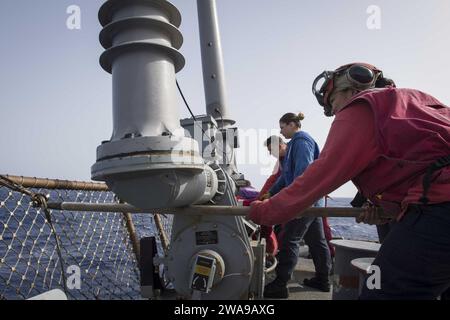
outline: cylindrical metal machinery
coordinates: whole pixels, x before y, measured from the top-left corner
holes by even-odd
[[[109,0],[99,10],[99,20],[104,28],[100,34],[100,42],[106,50],[100,58],[100,63],[105,71],[112,73],[113,91],[113,132],[110,140],[102,143],[97,149],[97,162],[92,167],[92,179],[104,181],[123,200],[141,208],[148,209],[166,207],[174,207],[209,201],[216,193],[217,181],[214,171],[205,165],[199,151],[197,142],[184,136],[184,131],[180,126],[177,106],[175,73],[182,69],[185,62],[183,56],[177,51],[182,43],[182,36],[178,28],[182,20],[177,9],[167,1],[155,0],[133,0],[127,1]]]
[[[102,143],[97,149],[97,161],[92,167],[92,179],[104,181],[121,199],[141,209],[170,208],[195,204],[211,203],[221,205],[236,205],[235,192],[236,186],[230,175],[234,172],[227,163],[220,165],[218,160],[222,154],[204,159],[199,151],[199,143],[203,144],[203,134],[195,140],[184,136],[177,107],[175,73],[184,67],[184,57],[177,51],[182,43],[182,36],[178,29],[181,19],[178,10],[166,0],[107,0],[99,10],[99,19],[103,27],[100,36],[100,42],[106,50],[99,60],[104,70],[112,74],[113,90],[113,131],[111,139]],[[158,263],[164,264],[169,278],[179,295],[185,298],[220,299],[236,299],[248,297],[254,269],[255,258],[242,217],[200,215],[196,216],[175,216],[172,227],[170,248]],[[208,60],[203,66],[219,78],[214,85],[205,84],[208,98],[207,113],[215,118],[219,118],[220,128],[234,123],[228,116],[226,110],[222,60],[214,1],[201,2],[199,21],[210,21],[200,28],[212,36],[211,46],[214,50],[203,58]],[[206,117],[200,127],[217,126],[215,119]],[[194,121],[184,121],[185,129],[192,131],[200,125]],[[213,100],[219,103],[208,103]]]
[[[113,89],[113,134],[111,140],[116,141],[131,135],[140,136],[157,136],[174,134],[180,130],[176,90],[175,73],[181,70],[185,63],[183,56],[177,51],[182,45],[182,36],[178,28],[181,21],[180,15],[176,8],[166,1],[108,1],[101,8],[99,14],[100,21],[104,28],[100,34],[100,42],[106,50],[100,58],[100,63],[105,70],[112,73]]]
[[[195,298],[193,287],[193,274],[196,268],[195,258],[208,251],[211,258],[215,259],[218,266],[213,274],[206,277],[213,279],[210,292],[197,291],[199,299],[212,300],[247,299],[249,295],[249,288],[254,268],[254,256],[245,231],[241,230],[236,218],[213,216],[200,216],[192,218],[179,217],[175,220],[172,230],[171,246],[166,261],[167,275],[169,280],[174,286],[181,297],[189,299]]]

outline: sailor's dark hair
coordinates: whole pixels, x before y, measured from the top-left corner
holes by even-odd
[[[264,146],[266,147],[270,146],[271,147],[276,143],[280,144],[284,144],[285,143],[283,139],[279,136],[275,135],[273,135],[266,139],[265,143],[264,141]]]
[[[282,123],[289,124],[292,122],[294,122],[300,129],[301,125],[301,121],[304,120],[305,117],[303,113],[293,114],[295,113],[286,113],[280,118],[279,122]]]

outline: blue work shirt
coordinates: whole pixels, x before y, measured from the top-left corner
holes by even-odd
[[[276,194],[285,187],[289,186],[298,176],[302,175],[306,168],[315,160],[319,157],[320,150],[317,144],[309,134],[303,131],[298,131],[287,145],[287,152],[285,157],[280,164],[282,167],[282,173],[275,183],[269,191],[272,196]]]

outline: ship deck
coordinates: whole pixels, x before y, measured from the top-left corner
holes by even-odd
[[[314,276],[315,272],[314,266],[312,260],[304,257],[300,257],[296,267],[293,273],[292,279],[288,282],[289,295],[289,299],[279,299],[282,300],[331,300],[332,296],[332,290],[329,292],[323,292],[303,285],[303,280],[306,278],[310,278]],[[266,284],[273,280],[275,276],[274,271],[266,276]]]

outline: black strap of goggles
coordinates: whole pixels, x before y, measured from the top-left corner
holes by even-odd
[[[428,204],[429,200],[427,197],[428,192],[431,184],[431,180],[432,176],[435,172],[444,168],[448,166],[450,166],[450,155],[449,155],[439,159],[428,167],[423,179],[423,195],[420,200],[424,205]]]

